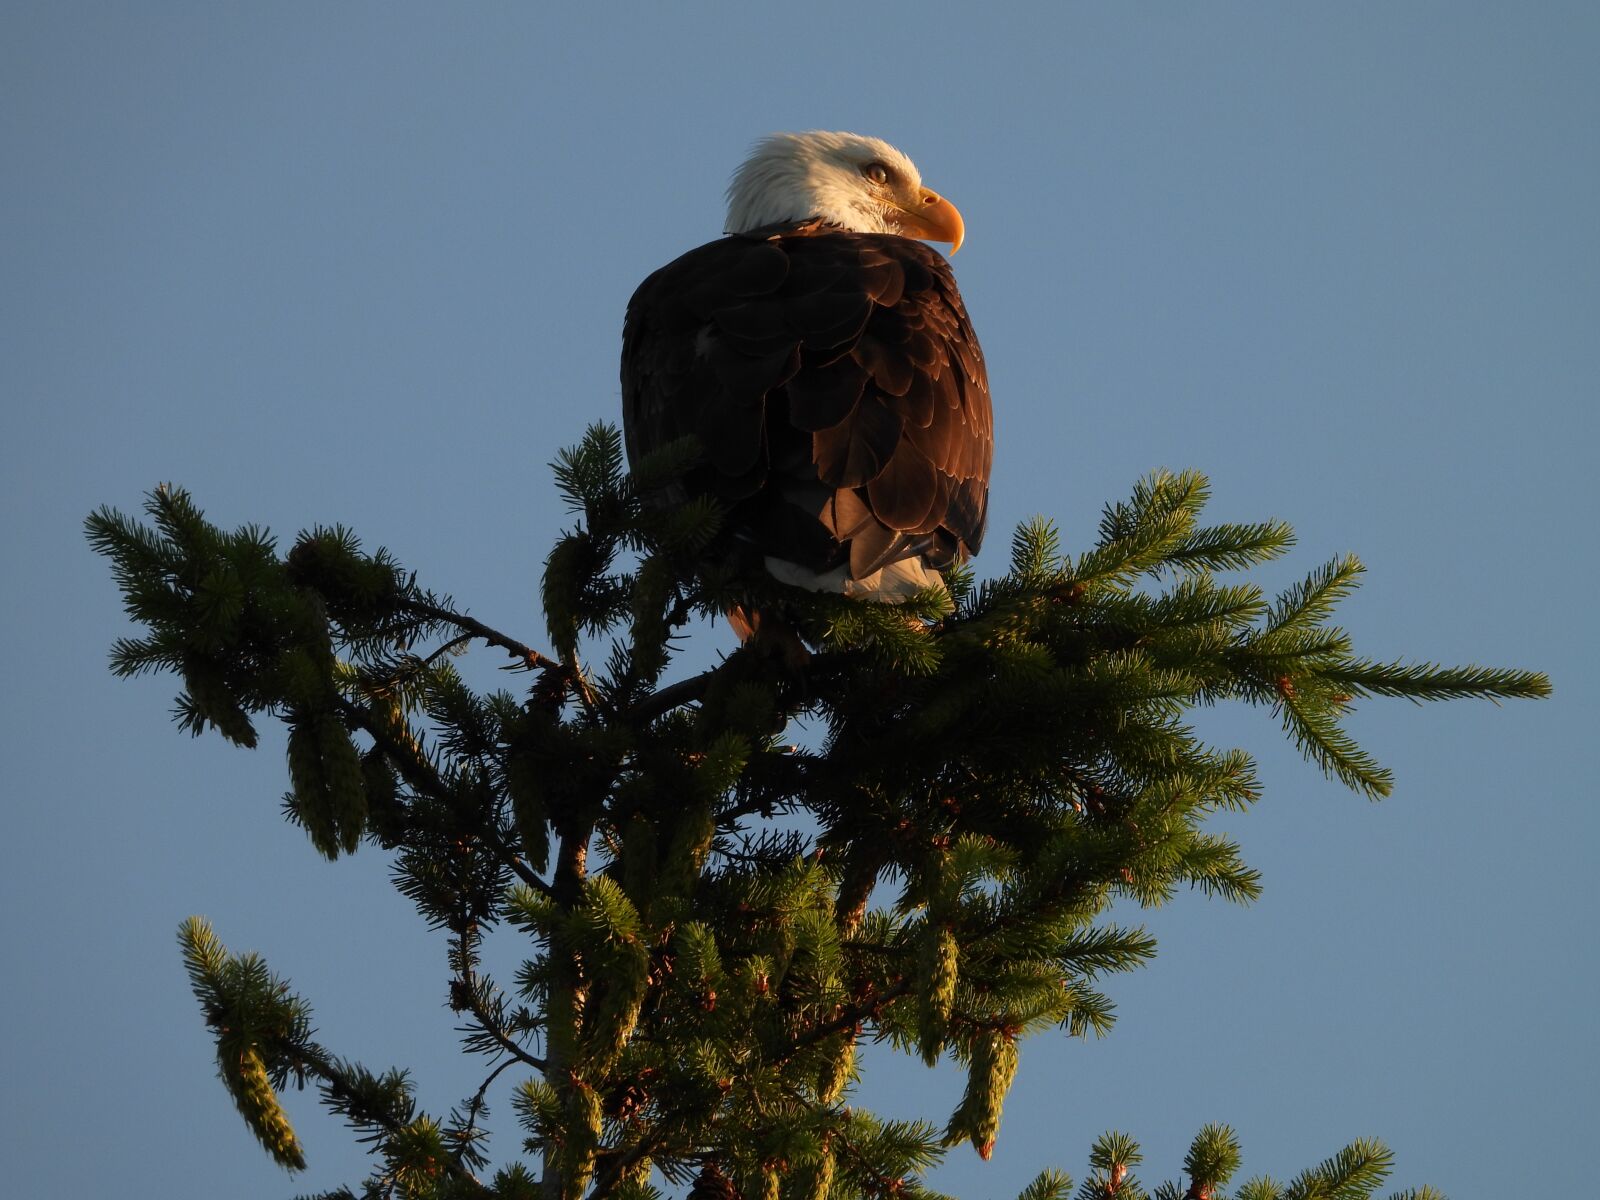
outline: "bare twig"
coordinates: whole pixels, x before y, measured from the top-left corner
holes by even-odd
[[[546,1060],[530,1053],[503,1031],[484,1009],[479,999],[477,988],[478,977],[472,966],[473,956],[467,945],[467,935],[463,935],[462,978],[463,990],[468,1002],[469,1010],[478,1023],[478,1027],[489,1036],[514,1059],[543,1072],[547,1070],[548,1064]]]
[[[463,1148],[470,1143],[471,1136],[476,1130],[477,1116],[484,1110],[487,1091],[501,1074],[521,1060],[508,1056],[493,1069],[468,1102],[467,1107],[469,1115],[463,1131]],[[462,1151],[458,1150],[456,1157],[459,1162]]]
[[[713,678],[724,668],[720,666],[662,688],[644,699],[632,710],[634,718],[642,722],[647,722],[665,714],[680,705],[703,698]]]
[[[492,830],[485,834],[485,840],[517,878],[532,889],[548,897],[553,895],[553,890],[550,884],[543,879],[527,864],[526,860],[502,839],[497,831]]]
[[[476,635],[470,632],[465,632],[447,641],[421,660],[421,666],[426,667],[431,666],[437,659],[452,652],[471,641]]]
[[[513,657],[519,659],[528,669],[549,670],[565,670],[558,660],[538,652],[529,646],[471,617],[440,606],[416,601],[405,601],[405,607],[414,613],[442,623],[454,625],[471,636],[504,650]]]

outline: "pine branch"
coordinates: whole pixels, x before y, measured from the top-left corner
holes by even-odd
[[[1310,627],[1329,616],[1339,601],[1353,593],[1366,569],[1353,554],[1331,561],[1312,573],[1305,581],[1287,590],[1274,607],[1265,627],[1263,638],[1288,630]]]
[[[1318,675],[1329,682],[1344,685],[1353,693],[1402,697],[1418,700],[1474,698],[1501,699],[1528,699],[1548,697],[1553,692],[1549,677],[1543,673],[1472,666],[1444,667],[1429,663],[1379,663],[1364,659],[1350,659],[1318,668]]]
[[[414,742],[397,738],[384,723],[373,718],[364,707],[342,697],[337,700],[338,711],[351,727],[367,734],[395,762],[407,784],[415,790],[446,807],[454,805],[454,795],[433,764]],[[507,845],[497,829],[485,824],[479,831],[484,843],[517,878],[539,893],[550,895],[551,886],[528,867],[527,863]]]
[[[771,1053],[771,1061],[779,1065],[788,1061],[801,1051],[820,1042],[833,1035],[848,1030],[865,1021],[877,1019],[889,1004],[911,993],[913,984],[909,977],[903,977],[881,991],[869,991],[860,1001],[844,1008],[835,1015],[794,1036]]]
[[[1389,796],[1393,786],[1393,776],[1362,749],[1349,734],[1337,724],[1337,712],[1301,698],[1290,680],[1280,684],[1280,708],[1284,726],[1302,751],[1326,771],[1350,787],[1374,799]]]

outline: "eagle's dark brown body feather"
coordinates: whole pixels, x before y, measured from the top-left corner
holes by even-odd
[[[629,302],[624,334],[622,392],[627,449],[633,460],[678,437],[697,435],[707,460],[685,483],[692,493],[712,492],[728,507],[731,527],[762,553],[821,573],[845,565],[854,580],[914,555],[938,569],[976,553],[983,537],[992,451],[992,416],[982,355],[945,258],[919,241],[891,235],[841,232],[811,222],[728,237],[694,249],[647,278]]]

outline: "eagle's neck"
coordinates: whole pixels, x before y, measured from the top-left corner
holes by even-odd
[[[743,234],[769,226],[796,225],[816,220],[840,231],[867,233],[893,233],[886,206],[863,191],[858,182],[843,171],[801,161],[756,157],[742,166],[730,186],[726,233]]]

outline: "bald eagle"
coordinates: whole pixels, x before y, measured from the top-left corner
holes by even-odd
[[[626,314],[621,372],[625,439],[630,462],[686,434],[700,439],[704,460],[684,481],[682,495],[713,495],[723,505],[735,544],[777,580],[805,588],[894,603],[941,581],[939,571],[978,553],[984,533],[992,452],[992,416],[983,357],[947,261],[919,238],[961,246],[965,226],[955,207],[923,183],[911,159],[882,140],[844,133],[777,134],[760,141],[729,184],[726,237],[690,251],[646,278],[632,298]]]

